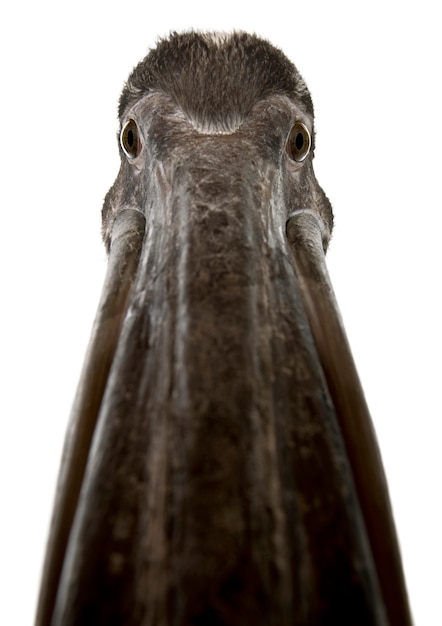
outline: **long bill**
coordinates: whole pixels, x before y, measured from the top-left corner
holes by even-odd
[[[138,623],[218,623],[290,626],[330,619],[328,623],[410,624],[400,559],[382,466],[372,426],[325,267],[320,220],[307,211],[294,214],[286,224],[276,171],[247,155],[246,146],[239,145],[226,166],[217,141],[190,155],[187,164],[152,171],[146,211],[122,210],[114,222],[107,277],[73,411],[60,474],[37,619],[37,626]]]

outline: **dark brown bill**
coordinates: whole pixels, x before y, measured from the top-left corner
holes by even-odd
[[[369,417],[327,277],[318,218],[298,211],[287,224],[278,171],[227,138],[207,138],[184,163],[150,170],[145,211],[122,210],[114,221],[107,279],[77,397],[64,456],[44,578],[38,625],[67,626],[94,624],[177,624],[282,625],[324,623],[374,625],[408,623],[398,554],[385,481]],[[230,144],[227,164],[220,145]]]

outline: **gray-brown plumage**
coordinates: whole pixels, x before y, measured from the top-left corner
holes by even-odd
[[[323,262],[333,223],[331,206],[315,177],[312,163],[314,146],[313,107],[309,92],[297,70],[280,51],[256,36],[186,33],[162,40],[133,71],[121,95],[119,108],[121,169],[103,205],[103,235],[109,254],[109,268],[73,412],[62,465],[44,573],[37,625],[204,625],[217,626],[319,624],[362,625],[411,623],[386,485],[371,423]]]

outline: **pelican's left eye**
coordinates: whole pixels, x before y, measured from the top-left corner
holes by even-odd
[[[137,157],[140,153],[142,148],[142,144],[140,139],[139,132],[136,122],[131,118],[125,125],[122,130],[120,136],[120,142],[123,150],[128,157],[128,158],[133,159]]]
[[[286,145],[286,152],[291,159],[297,162],[301,162],[305,160],[310,151],[311,145],[311,138],[310,133],[306,126],[301,122],[297,121],[293,126],[288,137]]]

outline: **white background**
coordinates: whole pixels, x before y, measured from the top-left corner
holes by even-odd
[[[420,626],[442,625],[441,596],[442,523],[440,479],[442,475],[440,381],[441,325],[440,280],[441,198],[440,194],[442,125],[440,18],[436,2],[374,1],[368,3],[320,1],[219,2],[80,1],[76,2],[3,2],[0,15],[1,111],[1,183],[0,464],[1,522],[0,537],[0,623],[10,626],[32,624],[44,549],[64,433],[106,266],[105,252],[100,240],[100,213],[103,197],[116,176],[119,162],[115,135],[117,98],[128,73],[162,34],[188,28],[254,31],[272,41],[294,61],[311,89],[316,111],[317,143],[315,170],[335,209],[336,227],[329,254],[329,268],[377,431],[389,481],[415,623]]]

